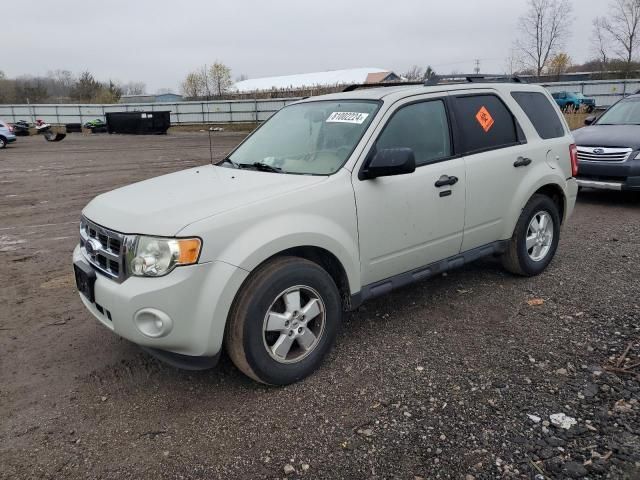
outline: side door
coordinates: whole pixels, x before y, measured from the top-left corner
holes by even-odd
[[[466,204],[464,238],[461,250],[465,251],[510,237],[510,211],[514,202],[521,202],[517,194],[531,170],[545,164],[546,152],[539,151],[533,152],[528,144],[523,131],[517,120],[505,102],[496,91],[475,91],[471,93],[462,92],[451,95],[458,135],[457,141],[463,153],[466,173]]]
[[[463,235],[465,203],[465,161],[454,153],[446,95],[425,95],[401,101],[388,111],[376,129],[352,175],[357,211],[362,280],[365,285],[403,273],[459,253]],[[413,173],[372,179],[361,179],[360,172],[378,150],[397,147],[411,148],[415,153],[416,169]],[[441,179],[449,180],[444,186]]]

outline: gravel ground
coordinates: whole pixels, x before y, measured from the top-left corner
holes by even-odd
[[[557,256],[545,274],[527,280],[506,274],[493,258],[376,299],[345,317],[336,348],[317,373],[303,382],[281,389],[255,384],[239,373],[225,357],[214,370],[192,373],[167,367],[103,328],[83,309],[74,289],[69,257],[77,240],[77,222],[81,208],[96,194],[142,179],[207,162],[208,140],[201,132],[158,137],[92,136],[71,135],[60,144],[48,144],[40,138],[25,138],[0,153],[0,478],[8,478],[403,478],[640,478],[640,220],[640,198],[610,192],[585,192],[565,229]],[[220,157],[243,137],[238,134],[215,134],[213,155]],[[565,414],[566,428],[555,426],[553,414]]]

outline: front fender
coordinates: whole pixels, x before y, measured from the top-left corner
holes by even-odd
[[[285,250],[297,247],[307,246],[322,248],[332,253],[340,261],[347,275],[350,289],[352,293],[360,290],[360,273],[358,251],[356,240],[345,228],[325,217],[300,213],[271,217],[256,224],[243,232],[218,255],[219,259],[249,271],[253,270],[267,259]],[[313,225],[313,228],[300,231],[299,225]]]
[[[343,169],[323,182],[299,191],[268,199],[258,205],[252,205],[229,211],[191,224],[180,232],[180,236],[199,236],[204,240],[201,261],[221,261],[251,271],[267,259],[287,249],[308,246],[322,248],[332,253],[342,263],[352,294],[360,290],[360,264],[358,244],[357,221],[354,195],[349,172]]]

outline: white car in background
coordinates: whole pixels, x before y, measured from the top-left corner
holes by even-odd
[[[499,255],[508,271],[528,277],[543,272],[555,255],[562,225],[573,212],[577,191],[577,156],[572,135],[552,97],[544,88],[516,83],[474,83],[363,89],[306,99],[281,109],[218,164],[202,166],[137,183],[96,197],[82,212],[79,243],[73,254],[77,285],[86,308],[107,328],[172,364],[198,369],[214,365],[224,346],[238,369],[258,381],[279,386],[300,380],[318,368],[336,338],[342,314],[369,299],[488,255]]]

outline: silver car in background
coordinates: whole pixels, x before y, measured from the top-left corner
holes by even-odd
[[[0,149],[5,148],[8,144],[16,141],[16,137],[14,133],[13,128],[7,123],[0,119]]]

